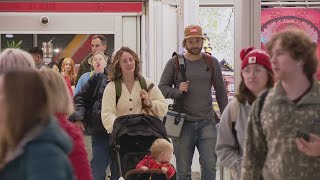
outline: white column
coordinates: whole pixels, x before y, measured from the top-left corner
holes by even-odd
[[[145,48],[145,53],[146,57],[143,62],[145,67],[144,75],[149,78],[157,84],[158,84],[164,68],[166,62],[171,58],[172,52],[177,51],[177,11],[175,6],[175,2],[163,0],[164,1],[156,0],[149,0],[147,4],[146,12],[145,41],[145,46],[143,41],[142,44]]]
[[[182,51],[183,53],[183,48],[181,44],[183,42],[184,36],[184,28],[189,25],[199,25],[199,0],[179,0],[178,9],[178,40],[179,44],[178,46],[180,54]]]
[[[158,75],[156,74],[159,74],[157,66],[157,60],[161,58],[161,55],[158,54],[158,49],[162,47],[162,40],[161,33],[158,32],[162,32],[162,11],[161,13],[162,6],[161,1],[155,0],[149,0],[148,3],[147,11],[146,24],[146,58],[144,63],[146,63],[146,71],[144,75],[149,78],[157,84],[156,80],[157,80]]]
[[[199,24],[199,0],[150,0],[146,2],[145,32],[145,42],[142,42],[142,49],[143,47],[142,52],[145,52],[145,60],[143,57],[144,69],[143,74],[155,82],[155,84],[158,84],[164,68],[166,62],[170,59],[173,52],[176,51],[183,52],[182,45],[181,45],[184,38],[184,30],[185,26],[192,24]],[[142,35],[142,39],[144,39],[144,35]]]
[[[148,26],[147,28],[148,21],[147,23],[148,17],[148,12],[147,3],[143,3],[142,13],[141,20],[141,61],[143,62],[141,67],[142,69],[142,74],[147,77],[148,74],[147,71],[148,68],[147,63],[148,52],[147,47],[147,34],[146,34]]]
[[[260,38],[261,26],[260,22],[261,10],[261,0],[235,0],[234,6],[235,14],[235,49],[235,58],[234,56],[235,62],[235,89],[237,92],[241,79],[240,75],[241,67],[241,61],[239,55],[241,50],[246,47],[253,46],[260,49]]]
[[[196,24],[199,24],[199,0],[180,0],[181,4],[183,7],[183,15],[184,21],[183,19],[184,25]]]

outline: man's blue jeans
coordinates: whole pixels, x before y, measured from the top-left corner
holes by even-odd
[[[105,180],[106,178],[106,170],[109,165],[111,161],[110,152],[110,147],[111,135],[110,135],[106,133],[98,133],[91,135],[92,143],[92,159],[90,163],[94,180]]]
[[[216,174],[216,159],[215,149],[216,141],[217,137],[216,124],[214,119],[203,119],[205,120],[195,122],[189,121],[185,121],[179,138],[174,138],[173,142],[176,159],[177,179],[180,180],[191,180],[191,166],[194,153],[196,146],[198,150],[200,157],[199,159],[201,167],[201,180],[215,180]]]

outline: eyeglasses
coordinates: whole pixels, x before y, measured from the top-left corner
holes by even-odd
[[[240,72],[244,75],[248,75],[252,73],[255,74],[255,75],[265,71],[265,68],[261,67],[262,66],[258,66],[253,68],[246,67]]]

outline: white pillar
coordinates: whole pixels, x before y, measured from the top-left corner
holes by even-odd
[[[143,74],[155,82],[157,85],[162,74],[166,62],[170,59],[173,52],[176,51],[182,52],[182,42],[184,38],[184,27],[191,24],[199,24],[199,0],[150,0],[146,2],[145,21],[145,38],[143,34],[141,39],[145,39],[145,42],[142,42],[142,51],[145,56],[143,63]]]
[[[147,50],[146,53],[146,58],[144,62],[143,63],[146,67],[146,72],[143,74],[145,75],[149,78],[153,80],[156,78],[152,72],[154,72],[154,67],[153,62],[155,58],[155,48],[154,44],[155,40],[155,33],[156,25],[155,21],[156,17],[155,10],[155,1],[153,0],[149,0],[147,5],[146,18],[146,43],[145,50]]]
[[[183,9],[183,21],[184,25],[188,25],[195,24],[199,25],[199,0],[180,0],[180,4],[182,5]]]
[[[157,85],[159,81],[166,63],[170,58],[173,52],[177,50],[177,12],[173,2],[164,0],[163,1],[157,0],[149,0],[147,4],[146,15],[146,26],[145,37],[146,41],[142,43],[145,52],[144,69],[145,70],[144,75],[152,80]]]
[[[241,80],[240,74],[241,68],[241,61],[239,55],[241,50],[246,47],[253,46],[260,49],[260,44],[261,22],[260,18],[261,14],[261,0],[235,0],[234,6],[235,14],[235,39],[234,37],[235,45],[235,58],[234,56],[235,61],[234,66],[235,64],[235,91],[237,91]]]
[[[182,44],[184,37],[184,28],[189,25],[199,25],[199,0],[179,0],[178,9],[178,42],[179,42],[178,47],[180,54],[183,50]]]

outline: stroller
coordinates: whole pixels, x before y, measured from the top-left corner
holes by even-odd
[[[143,114],[132,114],[119,117],[115,121],[113,126],[112,139],[111,141],[112,145],[112,161],[116,163],[117,174],[117,178],[123,177],[127,180],[138,180],[151,179],[155,180],[159,179],[164,180],[169,178],[160,170],[152,170],[152,169],[145,171],[135,169],[138,162],[143,159],[144,156],[150,154],[150,148],[153,142],[158,138],[163,138],[169,141],[164,125],[160,119],[154,116]],[[172,179],[176,177],[174,176]]]

